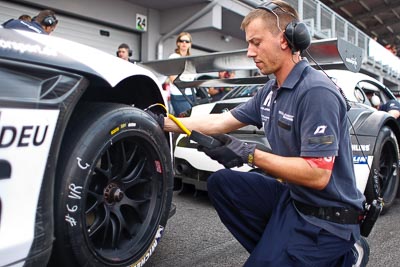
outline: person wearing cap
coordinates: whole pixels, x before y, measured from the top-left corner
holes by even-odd
[[[3,28],[10,29],[22,30],[34,32],[42,34],[51,34],[55,29],[58,23],[58,21],[55,15],[55,12],[51,10],[41,10],[38,15],[32,18],[32,21],[26,21],[22,19],[11,19],[7,21],[2,24]]]

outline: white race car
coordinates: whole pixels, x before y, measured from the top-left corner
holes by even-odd
[[[155,103],[165,103],[160,85],[154,74],[144,68],[91,48],[63,39],[28,32],[0,29],[0,266],[45,266],[50,262],[54,266],[143,266],[155,250],[170,214],[173,183],[173,172],[170,136],[162,131],[154,119],[142,110]]]

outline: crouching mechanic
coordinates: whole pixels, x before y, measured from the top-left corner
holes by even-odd
[[[208,180],[209,196],[223,223],[250,254],[244,266],[319,266],[350,266],[367,262],[369,250],[368,245],[360,236],[359,216],[363,209],[364,196],[356,187],[345,101],[329,78],[315,70],[300,55],[299,51],[306,49],[310,42],[310,36],[304,24],[298,23],[298,13],[284,1],[272,1],[250,12],[242,22],[248,44],[248,55],[264,75],[274,74],[276,78],[271,80],[249,101],[229,112],[198,117],[181,118],[181,122],[189,129],[212,135],[220,141],[223,145],[210,149],[200,146],[199,149],[226,167],[210,176]],[[258,150],[255,144],[249,144],[225,134],[249,124],[263,127],[274,154]],[[248,164],[263,169],[267,175],[234,171],[228,168]],[[165,118],[162,122],[165,131],[181,132],[172,120]]]

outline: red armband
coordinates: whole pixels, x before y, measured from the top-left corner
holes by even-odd
[[[332,170],[335,158],[336,157],[332,156],[330,157],[323,157],[315,158],[303,157],[311,167],[315,168],[319,168],[328,170]]]

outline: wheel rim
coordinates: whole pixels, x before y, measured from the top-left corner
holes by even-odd
[[[379,171],[376,177],[379,180],[375,183],[378,187],[377,190],[378,196],[383,198],[385,200],[391,201],[396,193],[396,189],[395,186],[397,174],[398,161],[395,156],[397,152],[392,142],[386,142],[381,152],[381,155],[379,163]]]
[[[159,224],[163,200],[163,181],[160,169],[161,163],[155,147],[143,136],[121,136],[118,141],[113,140],[113,144],[108,144],[101,152],[88,179],[86,194],[84,220],[86,228],[86,239],[93,253],[107,264],[127,261],[141,255],[151,242]]]

